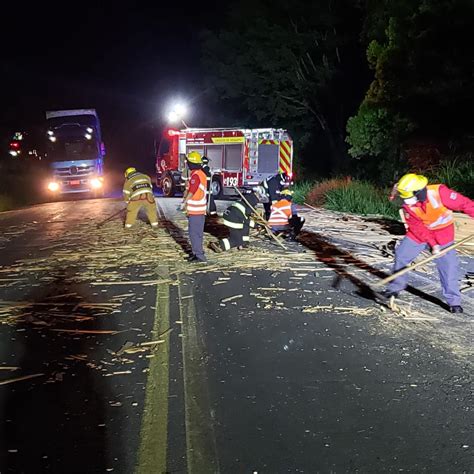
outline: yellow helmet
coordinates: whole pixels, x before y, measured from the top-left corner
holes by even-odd
[[[201,164],[202,162],[202,157],[200,153],[196,151],[192,151],[187,155],[187,159],[190,163],[197,164]]]
[[[413,197],[415,192],[425,188],[428,183],[428,179],[424,176],[411,173],[403,176],[398,182],[396,186],[397,190],[399,194],[402,199],[407,199]]]
[[[137,171],[136,168],[132,167],[130,167],[126,169],[124,175],[126,179],[130,174],[131,174]]]
[[[289,196],[289,197],[293,196],[293,191],[289,189],[283,189],[280,193],[281,196]]]

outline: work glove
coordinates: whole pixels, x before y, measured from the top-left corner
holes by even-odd
[[[435,255],[439,254],[441,250],[441,246],[439,245],[434,245],[432,248],[432,254]]]
[[[180,202],[182,203],[178,206],[178,210],[183,211],[184,211],[186,206],[184,202]]]

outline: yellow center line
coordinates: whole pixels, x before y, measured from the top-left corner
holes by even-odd
[[[170,345],[168,333],[165,337],[165,343],[161,344],[154,355],[150,360],[149,369],[146,386],[145,402],[140,435],[140,446],[136,474],[147,474],[154,473],[159,474],[167,472],[167,440],[169,389],[169,351]],[[160,335],[168,329],[170,324],[169,307],[169,284],[158,284],[157,289],[155,318],[152,333],[152,340],[158,339]]]
[[[203,352],[202,348],[203,344],[199,337],[197,328],[196,313],[193,294],[184,295],[180,283],[178,289],[180,316],[182,323],[182,345],[183,367],[185,410],[187,468],[188,474],[213,473],[219,473],[219,468],[216,443],[207,384],[207,375],[202,356]]]

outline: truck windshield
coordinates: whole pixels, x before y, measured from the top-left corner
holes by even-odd
[[[83,137],[58,137],[54,143],[50,143],[48,147],[48,160],[53,161],[89,160],[98,158],[98,150],[99,150],[97,141],[93,139],[89,140]]]

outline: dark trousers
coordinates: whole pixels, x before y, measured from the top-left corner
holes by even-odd
[[[211,192],[208,197],[208,215],[216,215],[217,213],[216,204],[214,198],[214,197]]]
[[[270,200],[269,202],[265,202],[263,203],[265,214],[265,219],[268,221],[270,217],[271,213],[271,209],[272,203]]]

